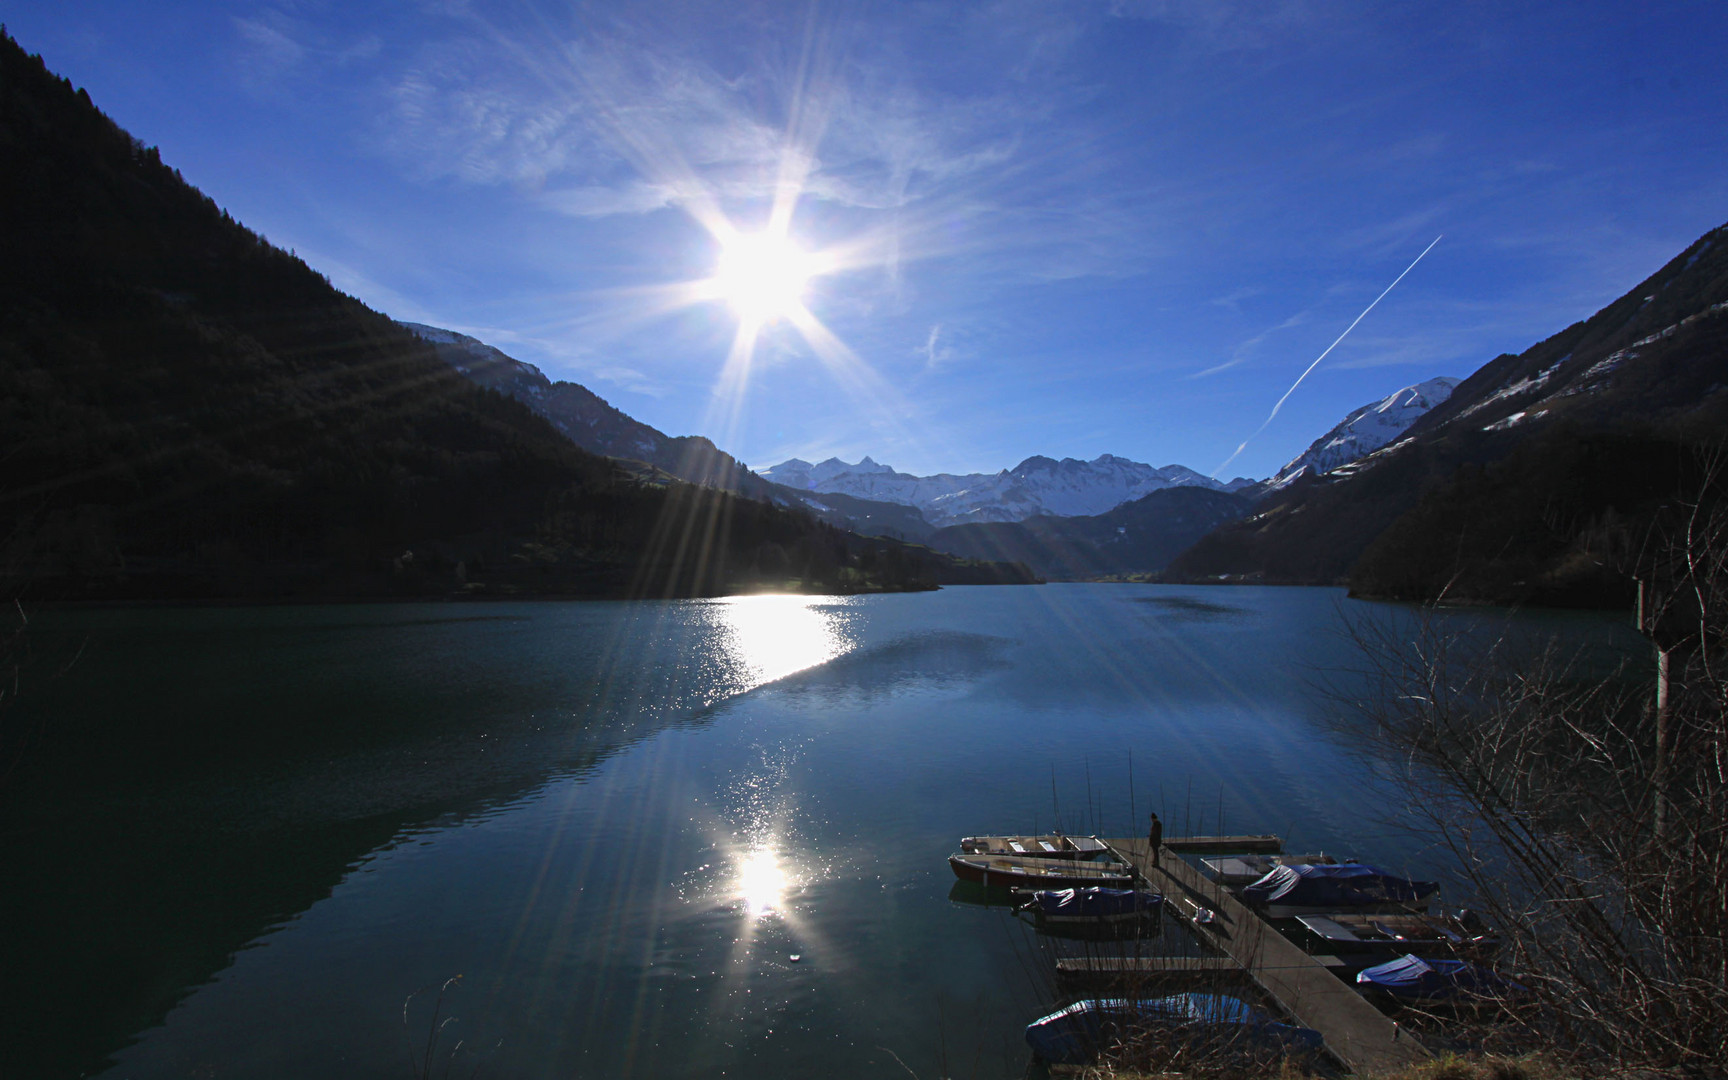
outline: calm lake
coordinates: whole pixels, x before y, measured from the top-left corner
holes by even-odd
[[[1391,821],[1398,793],[1336,723],[1341,708],[1317,688],[1360,662],[1341,631],[1345,619],[1413,617],[1322,589],[1055,585],[852,598],[758,597],[655,603],[552,603],[54,611],[33,615],[24,697],[4,721],[30,740],[4,783],[6,1075],[149,1077],[416,1076],[440,986],[449,978],[431,1071],[483,1077],[1021,1075],[1028,1059],[1019,1029],[1048,1005],[1033,939],[1004,911],[955,902],[946,857],[961,834],[998,831],[1142,832],[1153,807],[1171,831],[1279,832],[1293,846],[1425,870],[1424,855]],[[1624,618],[1524,614],[1521,627],[1631,649]],[[1497,629],[1508,616],[1479,612],[1445,618]]]

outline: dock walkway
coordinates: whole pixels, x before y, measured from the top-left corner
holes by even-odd
[[[1194,928],[1203,940],[1235,961],[1300,1024],[1322,1033],[1327,1050],[1352,1072],[1368,1075],[1412,1065],[1431,1058],[1429,1051],[1329,970],[1325,965],[1299,948],[1214,881],[1209,880],[1164,844],[1157,867],[1152,866],[1146,839],[1106,839],[1107,843],[1166,897],[1166,913],[1190,918],[1201,907],[1216,912],[1212,925]]]

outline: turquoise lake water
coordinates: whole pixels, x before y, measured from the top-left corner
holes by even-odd
[[[449,979],[432,1075],[461,1041],[450,1075],[483,1077],[1021,1075],[1028,1059],[1019,1029],[1050,1003],[1035,943],[1007,912],[955,902],[946,857],[961,834],[1004,831],[1143,832],[1146,810],[1158,809],[1171,832],[1279,832],[1294,849],[1336,852],[1419,872],[1428,858],[1393,821],[1395,774],[1355,748],[1322,684],[1347,687],[1359,660],[1341,630],[1345,619],[1407,620],[1411,614],[1318,589],[1055,585],[848,598],[758,597],[655,603],[554,603],[75,611],[38,614],[29,692],[7,722],[37,734],[2,794],[14,875],[5,889],[8,977],[7,1042],[29,1075],[140,1077],[411,1076],[425,1050],[438,986]],[[1628,645],[1626,631],[1604,616],[1520,616],[1524,628]],[[1495,626],[1505,616],[1477,613],[1446,618]]]

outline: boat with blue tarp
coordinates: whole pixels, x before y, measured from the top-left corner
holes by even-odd
[[[1033,915],[1040,929],[1057,932],[1117,932],[1131,930],[1158,919],[1164,902],[1162,894],[1148,890],[1095,887],[1035,891],[1020,909]]]
[[[1130,919],[1156,913],[1165,900],[1161,893],[1147,891],[1101,887],[1059,889],[1034,892],[1027,909],[1035,911],[1041,920],[1056,922]]]
[[[1462,959],[1426,959],[1408,954],[1393,961],[1367,968],[1357,974],[1356,981],[1360,989],[1378,991],[1407,1003],[1460,1003],[1475,1004],[1502,1002],[1529,994],[1526,987],[1483,966]]]
[[[1269,918],[1292,918],[1302,915],[1341,913],[1398,912],[1425,910],[1429,899],[1438,891],[1438,883],[1410,880],[1366,864],[1278,866],[1240,891],[1242,900]]]
[[[1199,859],[1201,866],[1213,878],[1228,887],[1234,888],[1253,883],[1278,866],[1310,864],[1336,865],[1340,860],[1323,853],[1305,854],[1261,854],[1249,853],[1235,856],[1216,856]]]
[[[1084,999],[1028,1024],[1024,1034],[1035,1055],[1052,1064],[1087,1064],[1107,1047],[1153,1035],[1188,1043],[1279,1050],[1287,1053],[1316,1052],[1322,1048],[1323,1037],[1316,1031],[1279,1022],[1264,1012],[1236,998],[1220,994],[1187,993],[1152,999]]]

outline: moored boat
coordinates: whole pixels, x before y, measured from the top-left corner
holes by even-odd
[[[1367,954],[1396,955],[1414,952],[1423,955],[1450,954],[1467,957],[1487,956],[1499,947],[1500,941],[1473,912],[1464,911],[1456,915],[1391,913],[1371,914],[1337,912],[1295,917],[1318,947],[1331,954]]]
[[[1239,887],[1255,882],[1277,867],[1289,865],[1335,865],[1339,860],[1322,853],[1312,854],[1250,854],[1202,858],[1200,862],[1213,878],[1228,887]]]
[[[997,855],[1076,860],[1090,860],[1110,857],[1110,848],[1094,836],[1073,837],[1061,834],[1041,836],[987,836],[965,837],[961,840],[961,853],[969,855]]]
[[[1138,922],[1156,919],[1164,901],[1162,894],[1154,892],[1093,886],[1094,887],[1036,891],[1022,909],[1032,913],[1040,926],[1076,926],[1091,927]]]
[[[1017,888],[1031,890],[1043,890],[1102,886],[1116,888],[1132,888],[1134,881],[1134,870],[1126,864],[1114,861],[1083,862],[1022,856],[974,855],[960,853],[949,856],[950,865],[957,878],[993,888]]]
[[[1404,955],[1398,959],[1363,970],[1355,976],[1359,989],[1377,991],[1404,1002],[1426,1004],[1445,1003],[1475,1005],[1505,1003],[1530,994],[1526,987],[1478,964],[1458,959],[1426,959],[1413,955]]]
[[[1342,913],[1416,912],[1426,909],[1428,899],[1438,891],[1438,883],[1409,880],[1365,864],[1280,866],[1240,891],[1243,901],[1269,918],[1292,918],[1303,915]]]

